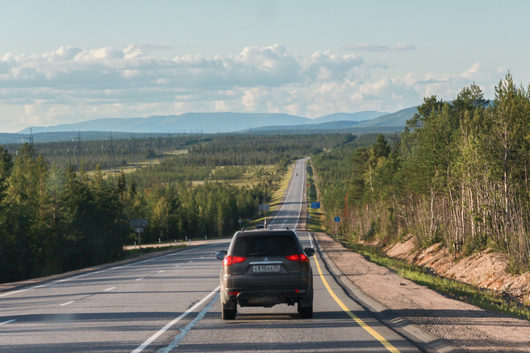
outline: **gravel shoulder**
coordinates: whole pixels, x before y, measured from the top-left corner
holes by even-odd
[[[368,261],[361,255],[348,250],[325,233],[313,233],[320,248],[340,271],[341,278],[349,280],[365,294],[393,311],[393,314],[406,319],[428,333],[449,341],[465,352],[530,352],[530,322],[489,311],[444,296],[430,289],[403,278],[386,268]]]

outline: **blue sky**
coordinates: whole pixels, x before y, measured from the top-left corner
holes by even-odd
[[[394,111],[420,103],[425,95],[434,95],[450,100],[464,86],[476,81],[488,96],[492,98],[495,85],[509,69],[517,81],[526,86],[530,81],[530,2],[524,1],[199,1],[0,1],[0,132],[14,132],[29,126],[44,126],[103,117],[145,116],[159,114],[175,114],[194,111],[282,112],[312,117],[338,112],[354,112],[364,110]]]

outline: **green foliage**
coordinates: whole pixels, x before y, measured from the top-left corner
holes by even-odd
[[[123,244],[135,241],[154,242],[195,237],[228,235],[258,215],[258,204],[268,200],[291,162],[295,159],[327,149],[353,139],[347,134],[328,135],[264,136],[240,135],[192,136],[145,138],[134,140],[98,141],[9,146],[15,158],[4,147],[0,147],[0,282],[24,279],[112,261],[123,257]],[[140,160],[146,156],[151,157],[177,148],[188,148],[188,153],[165,158],[162,163],[139,169],[131,174],[122,173],[105,179],[99,165],[105,167],[121,165],[124,159]],[[129,225],[129,219],[145,218],[149,223],[138,240]],[[250,179],[249,185],[237,186],[229,183],[244,176]],[[89,173],[82,171],[82,167],[94,170]]]
[[[352,144],[313,156],[313,163],[330,225],[333,216],[343,214],[342,231],[353,234],[357,239],[371,239],[375,236],[386,242],[392,241],[404,233],[414,233],[424,246],[441,241],[457,254],[469,254],[489,246],[508,254],[517,272],[526,271],[530,268],[529,208],[530,196],[528,185],[528,172],[530,160],[530,92],[514,84],[510,74],[496,86],[496,96],[493,102],[486,101],[478,86],[472,85],[463,89],[451,103],[441,101],[434,96],[426,98],[397,141],[389,144],[381,134],[369,148],[358,148]]]
[[[162,136],[121,139],[113,139],[111,135],[104,140],[82,140],[80,137],[71,141],[36,143],[34,146],[36,150],[41,155],[59,168],[64,169],[68,167],[72,167],[76,170],[94,170],[98,165],[103,169],[115,168],[126,165],[129,162],[138,162],[157,157],[166,152],[171,152],[180,149],[185,149],[194,144],[209,140],[196,135],[191,135],[163,137]],[[23,145],[17,144],[11,144],[7,146],[9,150],[16,154]]]

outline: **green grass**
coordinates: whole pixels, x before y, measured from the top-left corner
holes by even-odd
[[[368,260],[382,266],[389,268],[404,278],[408,279],[437,291],[449,297],[475,305],[484,309],[505,313],[523,319],[530,320],[530,308],[520,303],[513,299],[505,297],[493,291],[479,288],[471,285],[450,279],[445,278],[432,273],[429,269],[413,265],[401,260],[385,256],[378,247],[368,246],[346,241],[342,241],[343,245],[352,250],[362,255]]]

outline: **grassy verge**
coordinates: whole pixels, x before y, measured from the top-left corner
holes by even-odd
[[[274,211],[280,205],[285,192],[286,191],[290,181],[292,174],[294,170],[294,162],[288,169],[287,171],[280,182],[278,189],[273,193],[270,203],[271,207],[271,211]]]
[[[312,232],[326,232],[323,224],[325,214],[322,209],[313,209],[308,204],[308,210],[309,220],[307,224],[307,229]],[[308,185],[307,192],[307,200],[309,204],[312,202],[317,202],[319,198],[319,193],[314,179],[313,170],[310,162],[307,166],[307,181]]]
[[[274,192],[269,203],[271,209],[267,213],[267,224],[271,221],[273,217],[272,214],[278,207],[281,203],[284,194],[289,184],[294,168],[294,164],[292,164],[282,178],[278,185],[278,188]],[[265,220],[265,216],[252,220],[246,228],[254,228],[256,225],[263,224]]]
[[[505,313],[523,319],[530,320],[530,308],[512,299],[503,296],[493,291],[479,288],[468,284],[438,276],[432,273],[429,269],[413,265],[401,260],[385,256],[379,248],[372,246],[368,246],[346,241],[342,241],[343,245],[352,250],[362,255],[368,260],[377,264],[391,269],[402,277],[413,281],[418,284],[426,286],[452,298],[472,304],[485,309]]]

